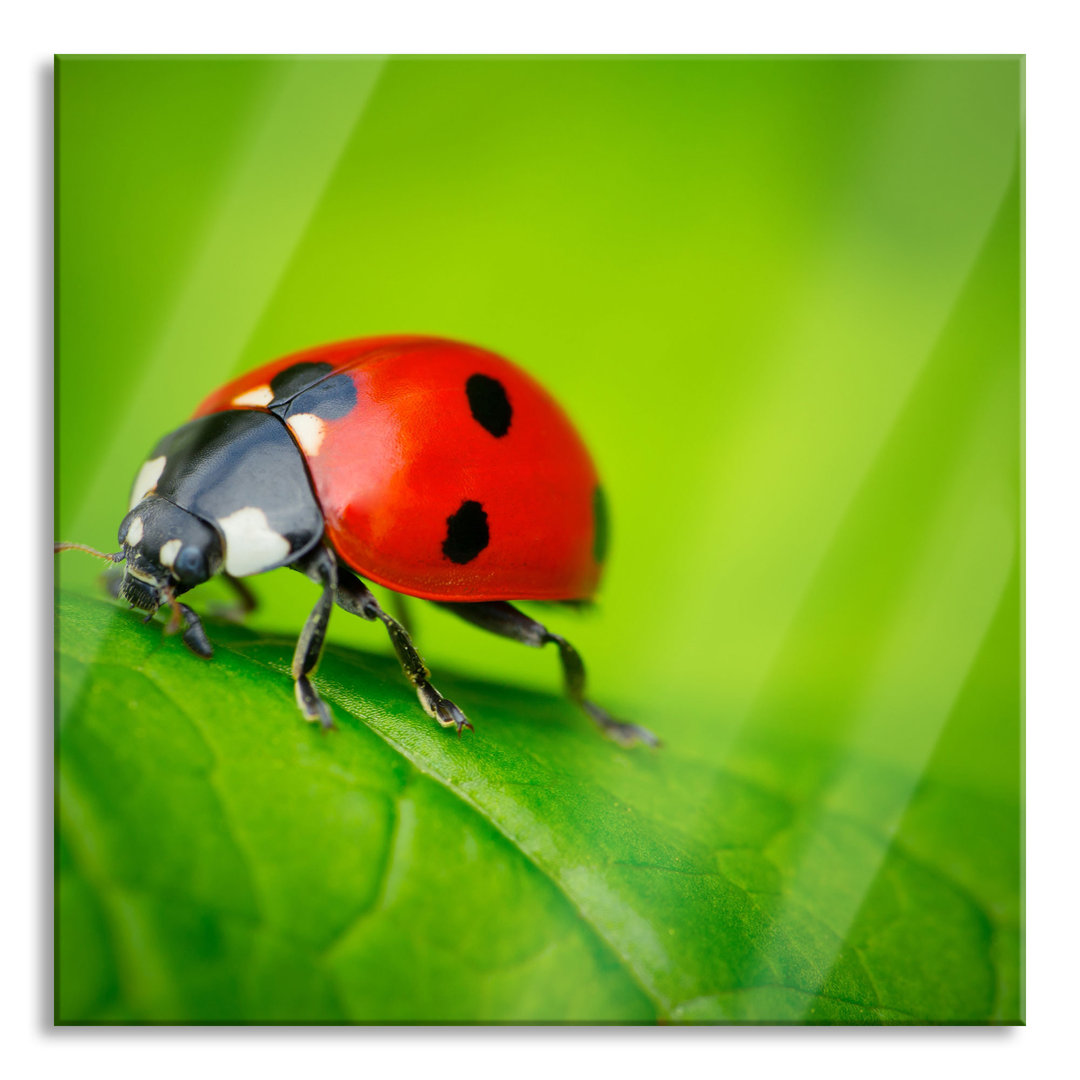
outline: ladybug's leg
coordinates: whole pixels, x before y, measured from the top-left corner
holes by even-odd
[[[563,672],[566,693],[609,737],[625,746],[640,742],[653,746],[659,746],[658,738],[644,727],[615,719],[605,710],[585,697],[586,678],[584,665],[579,653],[565,638],[550,632],[540,623],[521,612],[508,603],[500,601],[467,603],[440,603],[441,606],[479,627],[537,649],[551,642],[558,647]]]
[[[186,623],[186,627],[182,640],[189,649],[197,655],[207,659],[213,656],[213,649],[200,619],[188,605],[177,602],[176,605],[182,613]]]
[[[410,638],[416,633],[406,598],[401,594],[391,591],[390,596],[393,617],[397,620]]]
[[[184,630],[182,640],[189,650],[202,658],[209,659],[213,657],[213,648],[200,618],[189,606],[174,599],[168,601],[172,613],[164,629],[165,635],[171,635],[179,631],[183,624]],[[148,624],[157,612],[152,610],[142,621]]]
[[[108,595],[115,600],[120,599],[124,575],[123,567],[113,566],[107,569],[101,574],[99,579]]]
[[[451,701],[440,694],[430,681],[430,674],[405,628],[395,619],[382,610],[375,597],[363,582],[345,567],[339,566],[336,599],[342,608],[365,619],[381,621],[387,630],[405,675],[413,686],[426,713],[444,727],[456,727],[458,734],[465,728],[474,729],[463,712]]]
[[[220,575],[236,596],[236,603],[226,606],[216,606],[213,610],[213,614],[234,622],[242,622],[245,617],[255,611],[258,606],[258,599],[244,580],[224,572]]]
[[[325,730],[334,726],[328,709],[308,677],[317,665],[324,643],[337,583],[335,559],[324,549],[320,548],[304,563],[302,570],[323,586],[323,592],[304,625],[294,653],[292,668],[297,702],[305,719],[312,722],[319,721]]]

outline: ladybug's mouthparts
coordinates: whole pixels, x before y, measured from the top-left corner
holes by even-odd
[[[162,591],[156,582],[148,582],[134,575],[130,568],[126,568],[120,587],[119,595],[134,606],[142,610],[153,613],[160,607],[163,601]]]

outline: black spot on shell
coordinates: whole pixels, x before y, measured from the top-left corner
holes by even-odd
[[[469,377],[466,382],[466,392],[473,418],[491,434],[496,437],[504,436],[510,427],[512,416],[512,408],[504,387],[498,380],[486,375],[477,373]]]
[[[487,515],[480,502],[469,500],[463,502],[457,511],[447,518],[447,534],[442,546],[443,556],[458,564],[466,564],[478,556],[487,547],[490,538]]]
[[[345,374],[339,374],[319,382],[299,394],[288,403],[283,415],[288,416],[304,413],[313,414],[325,420],[337,419],[346,415],[355,407],[357,400],[356,386],[351,378]]]
[[[597,563],[603,563],[606,557],[609,539],[609,522],[606,499],[602,487],[598,485],[594,490],[593,503],[594,525],[594,539],[593,550],[594,558]]]
[[[268,407],[282,404],[323,378],[333,370],[332,365],[326,362],[300,362],[285,369],[274,376],[269,385],[275,396]]]

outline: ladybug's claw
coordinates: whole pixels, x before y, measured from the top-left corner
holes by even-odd
[[[328,708],[306,676],[302,676],[295,681],[295,692],[298,705],[305,719],[312,723],[318,722],[324,731],[336,730]]]
[[[458,706],[448,699],[442,697],[428,684],[427,689],[430,693],[426,694],[420,689],[421,702],[439,724],[444,727],[455,727],[459,737],[464,729],[474,730],[472,725]]]
[[[473,726],[459,708],[450,700],[442,696],[430,682],[430,673],[416,649],[405,627],[382,609],[365,584],[346,568],[338,566],[335,599],[338,604],[354,614],[369,620],[377,619],[384,624],[406,677],[412,685],[425,712],[444,728],[454,727],[459,737],[464,727],[473,730]]]
[[[639,742],[652,747],[659,747],[662,743],[651,731],[639,725],[615,719],[605,710],[589,700],[581,700],[582,707],[607,736],[624,747],[632,746]]]

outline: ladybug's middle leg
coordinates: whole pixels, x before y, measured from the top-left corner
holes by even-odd
[[[233,622],[239,623],[258,608],[258,600],[254,593],[242,578],[236,577],[223,571],[221,577],[237,597],[233,604],[216,606],[212,609],[215,615]]]
[[[337,602],[343,609],[370,621],[379,619],[386,628],[405,675],[413,686],[426,713],[444,727],[456,727],[458,734],[466,727],[473,731],[472,725],[458,706],[440,694],[430,681],[430,674],[405,628],[381,608],[375,597],[363,582],[345,567],[339,565],[336,595]]]
[[[319,548],[298,567],[323,586],[322,594],[309,616],[297,642],[291,669],[294,680],[297,703],[306,720],[313,722],[318,721],[325,730],[334,727],[328,708],[309,679],[309,675],[317,665],[324,643],[337,583],[337,569],[335,559],[323,548]]]
[[[563,672],[566,693],[609,737],[625,746],[640,742],[653,746],[659,746],[658,738],[647,729],[638,725],[613,718],[607,711],[585,697],[586,678],[584,664],[579,653],[566,639],[549,631],[543,625],[504,601],[462,603],[442,601],[439,606],[446,608],[465,620],[491,632],[537,649],[553,642],[558,648]]]

